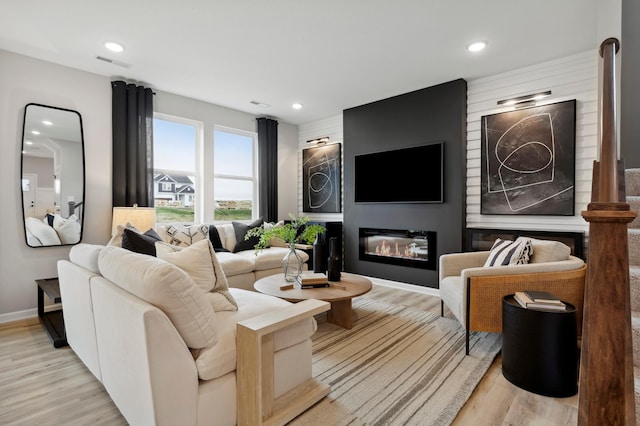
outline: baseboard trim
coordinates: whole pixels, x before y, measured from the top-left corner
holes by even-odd
[[[37,317],[38,315],[36,307],[34,308],[25,310],[3,314],[0,314],[0,324],[11,322],[18,321],[30,318]]]
[[[438,289],[400,282],[383,279],[375,277],[370,277],[366,277],[371,280],[373,284],[394,288],[437,297],[440,298],[440,293]]]

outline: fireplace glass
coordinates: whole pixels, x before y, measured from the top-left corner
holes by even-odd
[[[368,228],[360,228],[359,237],[359,259],[361,260],[402,266],[436,270],[436,233],[431,231],[399,230]]]

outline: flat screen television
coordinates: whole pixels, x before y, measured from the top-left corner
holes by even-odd
[[[444,203],[443,184],[443,166],[444,146],[443,142],[373,153],[355,155],[355,203]]]

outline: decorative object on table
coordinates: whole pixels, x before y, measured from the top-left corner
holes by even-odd
[[[515,292],[514,298],[519,305],[527,309],[536,309],[552,311],[562,311],[566,310],[566,306],[563,302],[556,298],[548,292],[536,292],[539,293],[546,293],[545,299],[533,299],[528,293],[531,291],[526,291],[522,292]]]
[[[302,154],[303,194],[303,211],[317,213],[341,213],[341,143],[330,144],[320,145],[312,148],[304,149]]]
[[[325,232],[325,227],[316,224],[308,225],[309,217],[301,217],[297,218],[289,212],[290,222],[267,229],[263,226],[252,228],[248,230],[245,236],[245,240],[256,236],[258,240],[254,247],[257,252],[270,246],[270,242],[274,239],[284,241],[290,249],[283,259],[282,264],[285,280],[289,282],[295,282],[297,276],[302,272],[304,263],[296,250],[295,245],[299,243],[308,244],[312,244],[316,238],[317,234]]]
[[[325,245],[325,233],[318,233],[315,240],[313,244],[313,272],[319,272],[326,273],[327,269],[327,253],[325,253],[324,245]]]
[[[318,288],[329,287],[330,285],[326,274],[307,271],[303,271],[296,279],[296,287],[302,289]]]
[[[552,104],[483,116],[481,122],[481,214],[520,215],[547,215],[574,216],[575,200],[575,130],[576,100],[571,100]]]
[[[338,242],[337,238],[333,237],[329,239],[330,245],[330,250],[327,267],[327,272],[328,280],[333,282],[340,281],[341,276],[340,272],[341,264],[338,247]]]

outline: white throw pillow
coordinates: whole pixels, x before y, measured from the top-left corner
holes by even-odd
[[[527,264],[533,252],[531,240],[527,238],[520,237],[514,241],[497,239],[492,246],[489,256],[485,262],[484,267],[504,266],[513,265]]]
[[[63,245],[64,244],[77,244],[80,240],[81,230],[81,226],[76,215],[71,215],[67,220],[58,214],[54,214],[53,227],[56,231]]]
[[[565,244],[558,241],[534,239],[532,237],[531,241],[534,252],[530,262],[533,263],[554,262],[568,259],[571,252],[571,248]]]
[[[25,220],[25,224],[26,228],[39,243],[40,244],[34,244],[34,246],[44,245],[42,246],[56,245],[60,245],[61,242],[57,233],[54,228],[44,223],[40,220],[33,217],[27,217]]]
[[[172,264],[152,256],[137,253],[121,248],[113,246],[107,246],[100,252],[98,261],[100,273],[107,279],[130,293],[162,310],[169,318],[189,348],[198,349],[211,346],[217,343],[217,317],[210,303],[186,272]]]
[[[228,290],[228,283],[225,275],[220,266],[210,240],[200,240],[192,245],[183,248],[160,242],[156,243],[156,255],[157,257],[177,266],[186,272],[194,281],[199,288],[205,293],[212,305],[214,311],[236,311],[238,307],[235,300]]]

